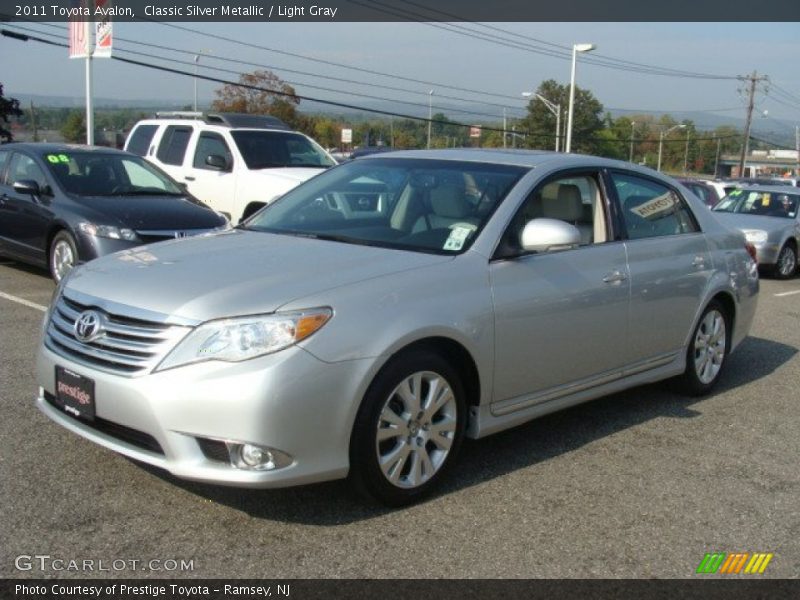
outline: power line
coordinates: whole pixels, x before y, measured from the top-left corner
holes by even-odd
[[[416,22],[445,31],[511,48],[571,61],[571,51],[545,49],[526,43],[514,42],[493,34],[486,34],[469,28],[462,25],[437,23],[430,22],[430,17],[416,12],[401,9],[394,6],[388,6],[376,0],[370,0],[369,4],[364,3],[357,0],[348,0],[349,2],[406,20],[410,19]],[[736,76],[726,76],[692,72],[652,66],[616,59],[607,59],[592,57],[585,57],[585,62],[599,66],[625,71],[654,75],[700,79],[735,80]],[[423,7],[431,12],[436,12],[462,20],[460,17],[434,9]],[[554,44],[548,44],[560,48],[565,48]],[[380,8],[374,5],[385,6]]]

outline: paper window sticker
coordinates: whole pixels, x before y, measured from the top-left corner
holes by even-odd
[[[472,229],[464,226],[454,226],[452,229],[443,247],[444,250],[457,251],[461,249],[468,236],[472,233]]]

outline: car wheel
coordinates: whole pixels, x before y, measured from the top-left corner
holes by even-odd
[[[417,501],[429,493],[439,482],[458,452],[463,436],[466,415],[463,387],[457,372],[440,356],[428,350],[400,356],[387,365],[375,378],[365,396],[354,425],[350,449],[350,480],[362,495],[390,506],[401,506]]]
[[[684,391],[690,395],[695,396],[706,394],[715,386],[721,374],[729,349],[730,330],[727,314],[723,306],[716,301],[712,301],[706,308],[697,325],[687,352],[686,367],[682,380]]]
[[[797,254],[794,248],[790,244],[785,244],[780,251],[776,262],[775,271],[776,277],[780,279],[786,279],[790,278],[794,275],[797,268]]]
[[[78,263],[78,254],[75,241],[69,232],[62,230],[56,234],[51,243],[49,251],[49,267],[52,278],[57,283]]]

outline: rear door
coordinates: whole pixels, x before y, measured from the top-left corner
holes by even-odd
[[[629,362],[655,367],[672,359],[677,352],[681,351],[713,272],[712,260],[705,237],[686,202],[676,189],[661,181],[638,174],[619,170],[608,171],[609,187],[614,193],[620,217],[620,228],[625,232],[627,253],[631,279],[631,298],[628,355]]]

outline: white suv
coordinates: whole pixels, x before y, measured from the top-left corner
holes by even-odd
[[[232,223],[236,224],[297,185],[337,162],[315,141],[299,132],[295,132],[277,118],[268,116],[230,113],[210,114],[191,112],[163,112],[156,114],[156,118],[139,121],[131,131],[126,141],[125,150],[143,157],[160,167],[180,183],[184,183],[191,194],[213,208],[229,217]]]

